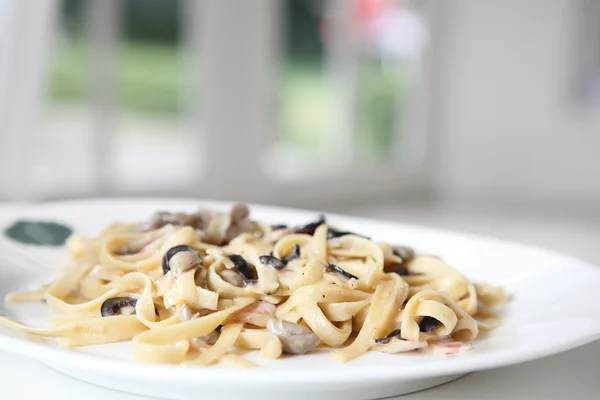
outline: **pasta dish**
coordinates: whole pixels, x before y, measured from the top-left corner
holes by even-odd
[[[6,301],[45,301],[51,312],[50,327],[35,328],[6,317],[0,317],[0,323],[36,335],[49,338],[69,347],[131,341],[134,358],[139,361],[207,365],[218,362],[241,367],[255,366],[243,356],[246,350],[260,350],[259,355],[267,358],[303,354],[329,348],[333,359],[344,363],[371,351],[398,353],[414,351],[454,354],[470,349],[473,338],[499,325],[498,311],[507,297],[501,288],[469,281],[465,276],[436,256],[416,254],[412,248],[374,241],[360,234],[341,230],[328,224],[325,217],[303,226],[274,225],[253,220],[246,205],[238,204],[226,213],[203,209],[190,214],[159,212],[143,223],[113,223],[93,238],[74,234],[67,241],[68,256],[58,278],[36,290],[9,294]]]

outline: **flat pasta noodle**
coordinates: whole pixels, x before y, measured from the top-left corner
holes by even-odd
[[[478,326],[477,321],[473,318],[453,300],[451,296],[443,291],[431,290],[427,290],[415,294],[407,303],[402,315],[402,319],[401,338],[411,341],[419,341],[432,335],[420,332],[419,325],[416,318],[431,317],[438,321],[440,326],[434,329],[434,335],[442,338],[451,335],[460,337],[461,339],[468,340],[474,339],[478,334]]]
[[[470,341],[500,324],[502,309],[509,298],[502,288],[483,283],[475,283],[437,256],[415,254],[410,249],[399,254],[390,243],[373,241],[361,235],[336,230],[323,221],[302,227],[272,227],[269,223],[252,221],[246,206],[237,204],[228,212],[201,210],[196,213],[162,213],[143,223],[112,223],[93,238],[75,234],[67,241],[68,260],[56,279],[33,290],[7,295],[6,302],[45,301],[51,313],[48,327],[32,327],[7,317],[0,317],[0,324],[51,340],[68,347],[93,345],[130,340],[134,359],[147,362],[181,363],[189,367],[220,363],[241,368],[254,368],[258,366],[244,358],[244,352],[257,350],[262,358],[277,359],[285,353],[303,354],[317,347],[335,349],[331,354],[334,360],[347,362],[373,349],[387,353],[424,349],[449,340]]]
[[[190,364],[205,365],[209,365],[215,362],[227,352],[236,342],[243,328],[243,324],[237,323],[224,326],[221,331],[221,333],[216,343],[193,360],[188,363]]]
[[[282,355],[282,347],[281,342],[277,336],[271,332],[251,330],[247,331],[241,332],[237,339],[236,344],[243,349],[260,350],[260,356],[264,358],[268,358],[275,359]]]
[[[349,337],[352,331],[352,325],[351,320],[343,321],[340,327],[337,327],[333,322],[329,321],[321,309],[317,305],[316,303],[304,303],[299,306],[299,311],[303,320],[319,338],[323,342],[329,346],[334,347],[342,345]]]
[[[250,298],[239,298],[232,306],[197,319],[146,331],[136,336],[133,340],[133,346],[134,356],[137,360],[156,362],[165,362],[170,363],[183,361],[189,347],[189,340],[208,334],[216,329],[228,316],[255,301]]]
[[[408,287],[400,277],[391,275],[389,280],[381,280],[378,284],[373,296],[370,308],[367,314],[364,322],[354,342],[344,349],[333,352],[333,358],[338,361],[345,362],[353,359],[363,354],[369,350],[374,340],[379,337],[384,336],[384,333],[389,330],[396,312],[400,307],[406,297]]]

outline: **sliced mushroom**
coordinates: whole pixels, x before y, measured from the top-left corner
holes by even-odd
[[[313,350],[319,345],[320,341],[317,335],[304,326],[280,319],[272,318],[267,322],[267,329],[279,337],[282,344],[283,352],[290,354],[304,354]]]
[[[231,222],[225,233],[225,242],[227,243],[242,233],[253,232],[256,230],[256,224],[249,220],[250,211],[246,204],[238,203],[232,207],[230,214]]]
[[[266,327],[269,320],[275,316],[276,307],[274,304],[263,301],[258,301],[260,302],[253,303],[234,313],[227,319],[227,323],[246,323],[260,327]]]
[[[198,318],[200,314],[191,309],[186,303],[179,308],[179,313],[180,321],[182,322],[187,321]]]
[[[396,336],[389,338],[389,340],[384,342],[377,342],[376,340],[371,349],[378,351],[388,353],[399,353],[411,351],[428,347],[427,341],[410,341],[404,340]]]
[[[229,213],[221,213],[214,217],[206,227],[201,239],[205,242],[217,245],[224,245],[228,243],[234,238],[243,233],[251,233],[256,231],[257,227],[255,223],[249,220],[249,210],[246,204],[239,203],[234,205]]]
[[[174,277],[176,277],[187,271],[195,268],[200,265],[201,260],[196,253],[189,251],[182,251],[177,253],[170,259],[169,264],[171,268],[171,272]]]
[[[181,213],[159,212],[153,215],[149,221],[138,226],[134,230],[140,232],[152,230],[161,228],[167,225],[184,226],[190,226],[196,228],[202,228],[213,218],[216,213],[208,210],[200,210],[191,214]]]
[[[416,255],[415,250],[410,247],[406,246],[395,246],[393,249],[393,254],[400,258],[401,258],[403,264],[413,259]]]
[[[224,270],[219,272],[219,276],[225,281],[236,287],[243,287],[244,285],[244,277],[238,272],[232,269],[226,269]]]
[[[178,276],[182,273],[201,265],[202,259],[197,250],[187,245],[179,245],[171,248],[164,254],[162,264],[164,275],[171,270],[174,277]]]
[[[142,232],[154,230],[161,228],[167,225],[184,226],[189,226],[194,228],[198,234],[201,240],[207,243],[217,245],[225,245],[235,237],[242,233],[256,231],[256,224],[249,220],[249,210],[247,205],[239,203],[233,206],[230,212],[225,213],[221,213],[208,210],[200,210],[192,214],[180,213],[160,212],[154,215],[149,221],[133,229],[137,232]]]
[[[283,237],[290,234],[296,233],[296,228],[294,228],[284,227],[284,228],[273,230],[264,236],[264,240],[270,242],[276,242],[282,238]]]
[[[194,278],[196,286],[207,289],[207,272],[205,268],[201,267],[200,267],[198,268],[197,268],[194,274]]]
[[[236,203],[232,208],[230,212],[232,222],[238,222],[249,218],[250,213],[249,209],[247,205],[242,203]]]
[[[136,308],[137,299],[129,297],[116,297],[114,298],[110,298],[104,301],[101,306],[101,313],[102,317],[106,317],[120,315],[132,315],[136,314]]]
[[[215,344],[221,334],[215,330],[210,333],[190,340],[190,345],[197,350],[201,351],[206,349],[207,346],[211,346]]]
[[[224,243],[223,242],[223,236],[220,234],[207,231],[199,229],[198,230],[197,228],[196,233],[200,240],[205,243],[219,246]]]
[[[142,251],[145,247],[149,245],[153,242],[160,236],[160,232],[153,232],[142,235],[144,236],[130,241],[125,245],[119,247],[112,251],[117,255],[121,255],[120,256],[136,254]]]

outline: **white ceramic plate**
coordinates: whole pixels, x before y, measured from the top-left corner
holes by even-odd
[[[600,308],[597,296],[600,291],[600,269],[573,258],[549,251],[492,239],[381,221],[367,220],[328,214],[329,221],[340,227],[369,235],[374,239],[413,246],[420,252],[438,254],[473,280],[503,285],[512,297],[501,327],[475,342],[473,351],[456,357],[416,354],[390,355],[372,352],[346,364],[334,363],[326,352],[266,361],[250,354],[250,358],[265,368],[244,371],[218,366],[203,368],[146,364],[132,361],[130,345],[123,343],[67,350],[37,339],[0,328],[0,347],[39,360],[55,369],[82,380],[106,387],[144,395],[172,399],[195,398],[225,398],[296,399],[315,398],[338,399],[372,399],[407,393],[448,382],[470,372],[518,363],[550,355],[576,347],[600,338]],[[112,220],[141,220],[158,210],[194,210],[200,205],[222,209],[228,208],[231,204],[185,200],[99,200],[26,206],[10,211],[0,208],[0,225],[5,226],[20,218],[62,222],[85,234],[93,234]],[[0,298],[10,291],[38,284],[51,272],[53,262],[61,256],[63,250],[28,246],[27,253],[50,260],[46,268],[21,268],[6,263],[3,259],[24,260],[23,255],[8,246],[4,237],[0,242]],[[252,217],[274,223],[302,224],[314,219],[318,213],[252,205]],[[22,305],[5,305],[5,313],[32,325],[47,325],[44,304]]]

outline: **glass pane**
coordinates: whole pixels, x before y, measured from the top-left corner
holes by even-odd
[[[320,33],[322,5],[315,1],[309,1],[287,0],[284,8],[285,28],[285,51],[281,81],[282,118],[281,123],[281,140],[290,144],[310,148],[314,148],[322,144],[327,128],[327,79],[323,76],[324,58],[324,49]]]
[[[120,192],[138,191],[149,192],[182,187],[191,184],[199,176],[191,172],[196,164],[197,154],[194,137],[197,133],[182,126],[183,105],[182,101],[183,73],[183,34],[182,18],[184,2],[180,0],[129,0],[122,3],[122,38],[119,48],[117,70],[117,83],[120,97],[119,108],[119,130],[113,135],[110,150],[110,162],[113,172],[113,185]]]
[[[266,158],[271,163],[278,166],[277,173],[285,175],[306,174],[311,167],[318,167],[318,163],[306,164],[306,159],[323,160],[323,150],[327,148],[329,139],[330,111],[328,105],[331,93],[331,85],[327,76],[324,51],[324,45],[321,34],[323,8],[323,1],[283,0],[281,12],[283,34],[282,55],[278,85],[278,118],[277,131],[271,156]],[[273,172],[274,168],[265,168]]]
[[[421,59],[425,36],[423,22],[410,1],[387,0],[367,1],[356,1],[357,28],[359,36],[359,58],[357,95],[358,99],[357,116],[357,131],[359,155],[364,158],[379,159],[396,155],[392,151],[399,151],[395,144],[400,146],[411,130],[410,119],[411,105],[414,101],[420,80]]]
[[[90,122],[91,118],[90,105],[88,94],[89,88],[89,72],[88,57],[90,49],[85,30],[85,15],[84,2],[79,0],[64,0],[61,5],[60,17],[48,66],[46,99],[37,134],[38,141],[36,149],[36,164],[33,169],[33,177],[38,195],[54,197],[59,193],[63,196],[80,195],[93,190],[94,162],[89,155],[93,150],[93,140]]]
[[[41,126],[38,164],[34,170],[42,195],[54,196],[102,194],[102,190],[124,194],[128,193],[159,194],[175,189],[182,191],[198,181],[198,127],[183,126],[183,86],[185,82],[182,54],[184,39],[182,33],[183,0],[128,0],[115,2],[117,8],[114,16],[110,16],[116,40],[110,49],[98,48],[92,36],[90,24],[93,19],[104,18],[91,8],[92,0],[63,0],[56,41],[48,74],[48,91],[44,115]],[[96,103],[98,87],[102,90],[103,82],[92,82],[94,74],[93,55],[105,51],[107,59],[114,58],[114,105],[105,120],[115,120],[100,132],[93,126],[100,120]],[[98,168],[108,182],[107,187],[98,188]]]
[[[410,122],[411,110],[420,82],[421,55],[424,41],[424,27],[411,2],[394,0],[355,0],[343,1],[311,0],[285,0],[282,12],[284,35],[282,65],[278,89],[279,103],[279,123],[271,162],[278,166],[266,170],[289,176],[308,176],[312,173],[338,173],[361,162],[361,167],[385,164],[388,159],[401,157],[402,146],[408,134],[412,134]]]

